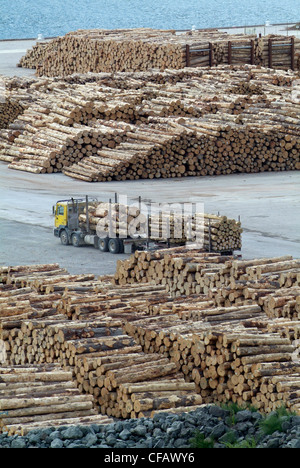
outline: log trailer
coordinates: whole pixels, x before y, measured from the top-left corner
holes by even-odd
[[[84,227],[79,223],[79,216],[85,212],[88,213],[89,203],[98,200],[86,198],[84,199],[75,199],[59,200],[53,208],[53,213],[55,217],[55,221],[54,236],[59,237],[63,246],[72,245],[78,247],[85,245],[90,245],[103,252],[109,252],[114,254],[121,253],[131,253],[139,247],[148,244],[150,240],[142,237],[121,239],[117,237],[110,238],[108,237],[98,237],[98,235],[91,231],[89,223],[89,217],[86,215],[86,223]]]
[[[171,239],[165,239],[159,240],[144,236],[136,235],[132,237],[120,238],[117,234],[114,238],[107,235],[104,237],[99,237],[95,231],[91,230],[89,218],[87,214],[85,223],[80,223],[80,215],[89,212],[89,207],[91,203],[99,203],[97,199],[89,199],[87,195],[85,198],[74,198],[63,200],[58,200],[55,206],[53,206],[53,214],[55,218],[54,236],[59,238],[63,246],[72,245],[75,247],[80,247],[84,245],[90,245],[103,252],[109,252],[113,254],[124,253],[132,253],[136,250],[156,250],[162,248],[168,248],[173,246]],[[208,246],[205,250],[213,252],[211,239],[212,235],[212,231],[209,223],[208,234],[209,241]],[[234,250],[241,250],[239,249],[229,249],[217,252],[226,255],[232,255]],[[185,242],[176,242],[175,246],[185,245]],[[141,203],[141,197],[139,197],[139,206]],[[117,203],[117,194],[114,195]]]

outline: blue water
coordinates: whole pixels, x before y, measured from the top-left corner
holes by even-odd
[[[194,25],[199,28],[238,26],[264,24],[267,20],[274,24],[300,21],[300,0],[158,0],[76,0],[0,0],[0,39],[36,38],[38,34],[42,34],[46,37],[61,35],[78,29],[99,28],[109,29],[147,27],[163,29],[190,29]]]

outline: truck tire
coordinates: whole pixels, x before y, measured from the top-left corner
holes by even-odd
[[[66,246],[69,245],[69,240],[67,232],[64,230],[63,229],[60,233],[60,238],[62,245]]]
[[[110,238],[108,242],[108,249],[110,253],[115,254],[119,253],[121,248],[120,241],[118,238]]]
[[[77,233],[73,234],[72,234],[71,238],[71,242],[74,247],[80,247],[82,244],[82,242],[79,234]]]
[[[107,237],[105,238],[99,238],[98,242],[98,246],[99,250],[103,252],[107,252],[109,251],[108,244],[109,242],[109,238]]]
[[[122,239],[119,239],[120,248],[119,253],[124,253],[124,244]]]

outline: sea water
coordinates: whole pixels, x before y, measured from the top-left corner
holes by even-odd
[[[0,0],[0,39],[37,38],[39,34],[45,37],[54,37],[79,29],[109,29],[142,28],[173,29],[182,30],[196,28],[208,28],[251,25],[260,25],[269,22],[270,24],[296,22],[300,21],[300,0],[172,0],[30,0]]]

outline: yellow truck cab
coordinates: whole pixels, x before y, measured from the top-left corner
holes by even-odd
[[[71,244],[77,247],[83,245],[85,236],[89,234],[89,227],[83,230],[83,229],[79,227],[79,215],[84,212],[84,211],[87,206],[87,200],[70,198],[69,200],[59,200],[53,208],[55,219],[55,224],[54,235],[60,238],[63,245],[67,245]]]
[[[68,224],[68,209],[67,202],[63,202],[63,201],[57,203],[55,209],[55,227],[58,228],[61,226],[62,226],[66,227]]]
[[[117,238],[100,238],[90,231],[89,218],[87,215],[85,225],[79,222],[79,216],[86,211],[88,213],[89,201],[88,196],[84,199],[76,199],[72,198],[67,200],[59,200],[53,208],[53,212],[55,219],[54,236],[60,238],[62,244],[66,246],[71,245],[78,247],[85,245],[91,245],[104,252],[110,251],[112,253],[120,253],[124,251],[124,246],[122,240]],[[96,202],[93,198],[90,202]]]

